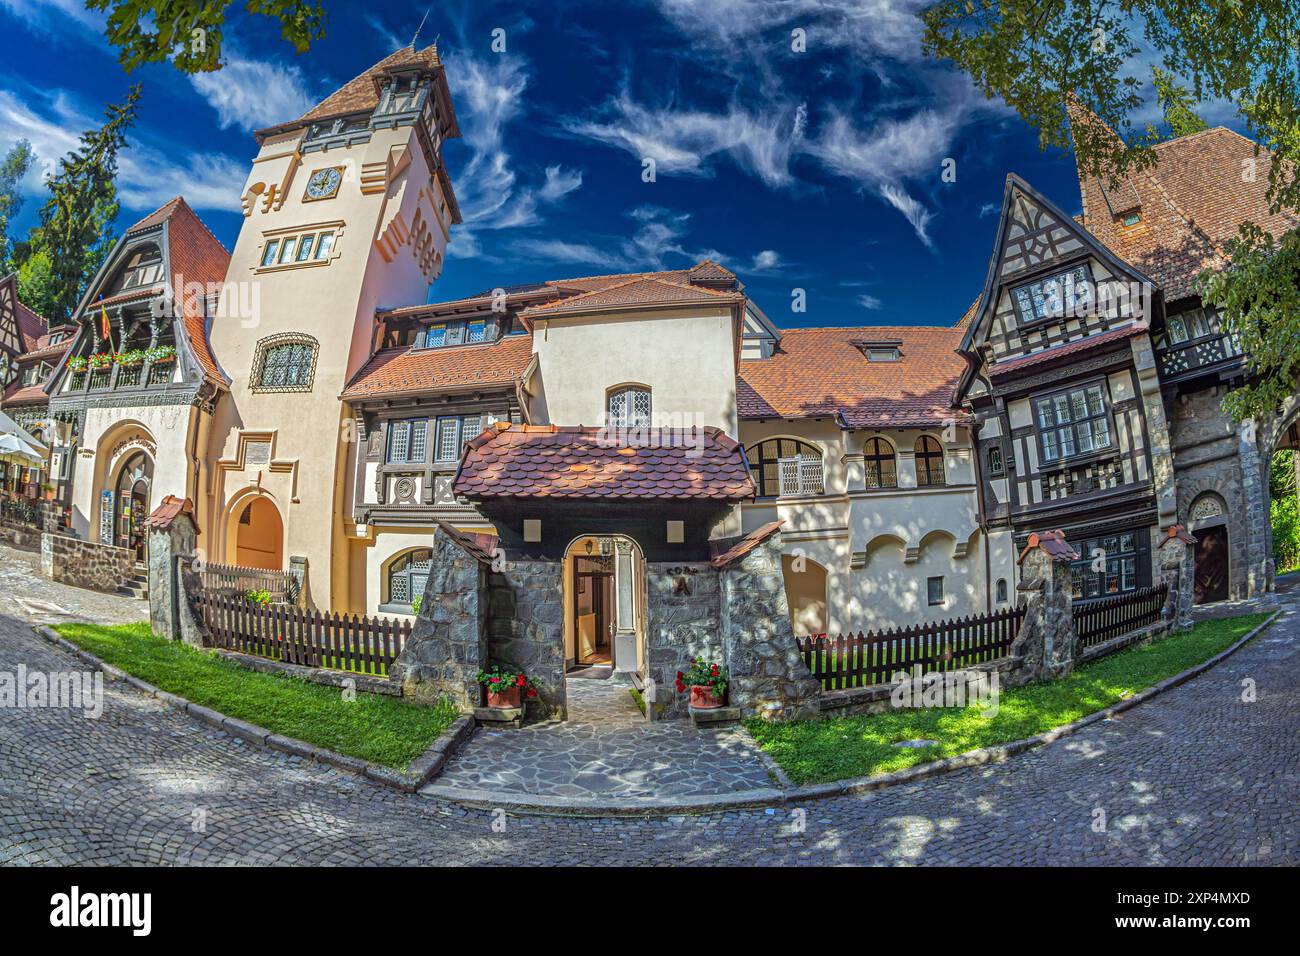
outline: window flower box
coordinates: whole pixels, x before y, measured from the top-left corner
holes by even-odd
[[[111,368],[114,361],[114,355],[110,353],[99,353],[90,356],[86,359],[87,367],[92,370],[102,370]]]
[[[174,361],[176,356],[175,346],[168,345],[148,349],[145,353],[145,359],[151,364],[162,364]]]
[[[129,368],[134,368],[143,365],[146,357],[146,351],[142,349],[135,349],[119,352],[116,356],[116,362],[120,367]]]
[[[67,365],[70,371],[75,374],[84,372],[88,366],[88,361],[86,357],[77,356],[69,359]]]

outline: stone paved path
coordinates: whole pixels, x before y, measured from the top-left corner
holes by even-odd
[[[1047,864],[1300,864],[1300,613],[1291,613],[1220,667],[1114,720],[997,766],[972,769],[886,791],[775,809],[671,818],[600,820],[511,816],[503,832],[493,832],[494,816],[379,787],[353,775],[243,745],[121,685],[108,684],[103,718],[91,721],[64,710],[0,709],[0,864],[486,864],[514,860],[523,865],[820,864]],[[76,660],[33,636],[25,618],[0,605],[0,671],[12,672],[19,662],[48,671],[77,668]],[[1250,677],[1258,689],[1257,703],[1241,702],[1242,681]],[[1104,832],[1093,830],[1100,809],[1106,815]]]
[[[567,684],[570,719],[536,724],[520,729],[492,730],[480,728],[435,783],[437,793],[446,794],[450,789],[577,798],[639,798],[713,795],[771,787],[772,783],[749,735],[734,729],[698,730],[688,721],[646,722],[625,685],[610,680],[570,679]]]
[[[55,623],[77,618],[109,623],[133,622],[148,619],[148,603],[144,601],[72,587],[47,580],[40,573],[41,554],[0,545],[0,614],[11,615],[20,619]]]

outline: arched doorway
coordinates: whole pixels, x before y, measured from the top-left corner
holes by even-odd
[[[238,517],[233,526],[234,562],[237,566],[278,571],[284,570],[284,526],[277,507],[267,496],[258,495],[238,503],[235,510]]]
[[[153,460],[143,451],[136,451],[127,458],[119,470],[115,488],[113,534],[115,546],[135,550],[137,562],[146,560],[147,536],[144,531],[144,521],[150,513],[150,494],[153,475]]]
[[[1229,596],[1230,555],[1226,504],[1220,496],[1212,492],[1205,492],[1194,501],[1189,513],[1190,527],[1196,540],[1194,567],[1193,603],[1198,605],[1226,600]]]
[[[575,538],[566,551],[564,573],[564,596],[565,618],[564,635],[566,667],[571,670],[591,670],[594,676],[606,676],[614,671],[645,673],[644,615],[646,586],[644,564],[640,548],[632,539],[618,535],[591,535]]]

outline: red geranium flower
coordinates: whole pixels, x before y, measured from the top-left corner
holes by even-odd
[[[529,688],[527,695],[529,698],[533,698],[537,697],[538,691],[534,688]]]
[[[499,683],[501,678],[497,677],[491,677],[490,679],[490,683],[495,684]]]
[[[719,669],[716,664],[711,667],[711,676],[718,676]]]
[[[679,670],[676,675],[677,682],[681,682],[684,678],[684,672]]]
[[[522,673],[517,676],[516,683],[517,686],[522,687],[526,684],[526,678]]]

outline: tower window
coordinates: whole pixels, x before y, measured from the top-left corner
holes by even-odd
[[[314,338],[301,334],[291,333],[271,337],[259,343],[251,379],[254,391],[311,391],[318,345]]]

